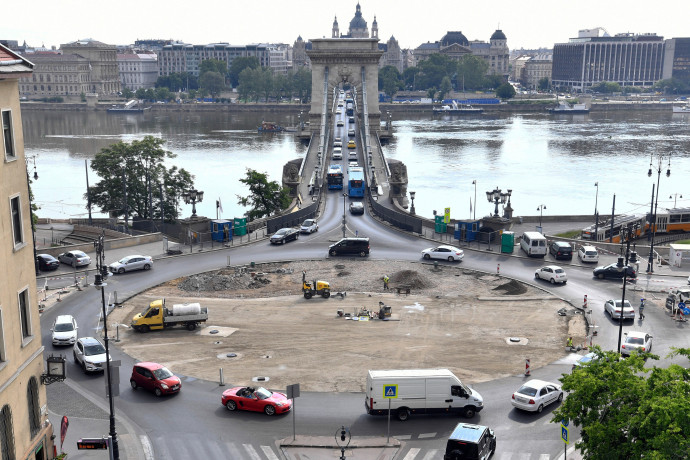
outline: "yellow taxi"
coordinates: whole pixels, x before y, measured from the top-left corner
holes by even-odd
[[[348,143],[348,149],[355,149],[356,147],[355,141],[353,140],[349,140]]]

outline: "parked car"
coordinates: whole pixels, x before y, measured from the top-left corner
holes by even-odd
[[[57,269],[60,265],[60,261],[51,255],[49,254],[40,254],[36,255],[39,266],[39,270],[44,271],[52,271]]]
[[[77,339],[77,340],[73,348],[73,356],[76,364],[80,365],[85,373],[92,372],[99,372],[104,371],[106,360],[106,350],[102,343],[94,337],[85,337]]]
[[[318,225],[316,220],[314,219],[306,219],[302,224],[300,228],[300,232],[303,233],[313,233],[317,231],[318,229]]]
[[[485,426],[465,423],[460,422],[455,428],[448,439],[443,460],[486,460],[494,454],[496,447],[496,436],[493,430]]]
[[[461,261],[464,256],[464,251],[460,249],[453,246],[447,245],[442,245],[440,246],[426,249],[421,251],[422,257],[427,260],[432,259],[436,259],[447,260],[451,262],[456,261]]]
[[[90,257],[82,251],[74,250],[59,254],[58,259],[60,262],[75,267],[88,266],[91,262]]]
[[[563,392],[560,385],[545,381],[535,379],[529,381],[521,386],[512,396],[511,404],[515,407],[523,410],[541,413],[544,407],[556,401],[561,402],[563,398]]]
[[[121,274],[127,271],[142,270],[148,270],[153,267],[153,262],[152,257],[140,255],[131,255],[125,257],[120,260],[109,265],[108,268],[110,272]]]
[[[329,250],[328,252],[330,256],[343,255],[352,255],[357,254],[363,257],[367,256],[370,252],[370,244],[369,238],[355,237],[346,237],[329,246]]]
[[[165,367],[159,364],[152,362],[142,362],[134,364],[130,380],[130,384],[133,390],[140,388],[155,392],[153,393],[159,397],[165,394],[174,394],[179,392],[181,388],[181,380]]]
[[[565,284],[567,283],[567,275],[564,269],[558,266],[552,265],[548,265],[540,268],[535,271],[535,279],[540,279],[548,281],[552,284],[560,283]]]
[[[621,355],[628,356],[634,351],[643,352],[651,352],[652,346],[652,336],[644,332],[630,331],[625,333],[625,338],[621,346]]]
[[[616,300],[610,299],[605,302],[605,311],[609,314],[612,319],[619,319],[621,316],[621,307],[622,305],[622,311],[623,319],[635,319],[635,312],[629,301],[625,300],[624,304],[621,305],[621,300]]]
[[[292,400],[288,399],[285,393],[272,392],[262,387],[257,388],[249,387],[234,387],[234,388],[223,391],[221,400],[222,404],[230,411],[241,410],[245,410],[259,412],[263,412],[267,415],[283,414],[289,412],[292,407]]]
[[[297,240],[299,235],[299,230],[292,228],[280,228],[275,234],[270,237],[270,244],[283,244],[289,241],[293,240]]]
[[[72,315],[58,315],[56,318],[50,330],[52,331],[52,345],[74,345],[77,339],[77,329],[78,329],[76,321]]]
[[[356,215],[360,215],[364,214],[364,206],[362,202],[357,201],[355,202],[351,202],[349,206],[349,210],[351,214]]]
[[[556,241],[551,244],[549,248],[550,254],[556,259],[563,259],[572,260],[572,248],[570,244],[566,242],[560,242]]]
[[[596,267],[593,271],[594,278],[595,277],[602,279],[612,278],[617,279],[622,279],[627,269],[627,277],[635,279],[637,276],[636,270],[632,266],[628,265],[625,271],[615,263],[609,265]]]
[[[578,250],[578,258],[583,262],[598,262],[599,258],[598,252],[596,248],[592,246],[581,246]]]

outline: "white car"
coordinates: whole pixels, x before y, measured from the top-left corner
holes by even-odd
[[[339,108],[336,112],[337,115],[341,115],[342,113],[342,112]]]
[[[338,147],[342,149],[343,146],[341,141],[334,141],[333,146],[334,147]]]
[[[343,156],[342,155],[342,148],[338,147],[336,147],[333,149],[332,158],[334,160],[342,160]]]
[[[92,337],[84,337],[77,340],[73,349],[73,356],[76,364],[80,365],[84,372],[99,372],[105,370],[106,356],[106,350],[102,343],[98,340]]]
[[[344,124],[343,120],[339,120],[336,122],[336,126],[339,127],[343,127],[344,125]]]
[[[625,332],[625,338],[621,346],[621,355],[628,356],[634,351],[636,350],[640,352],[651,352],[652,346],[652,336],[645,332],[633,331]]]
[[[87,254],[82,251],[77,250],[73,250],[58,255],[58,260],[62,263],[75,267],[87,266],[91,263],[91,259]]]
[[[140,270],[148,270],[153,267],[153,261],[150,256],[136,255],[131,255],[123,258],[117,262],[112,263],[108,267],[111,272],[121,274],[127,271]]]
[[[76,321],[72,315],[59,315],[55,320],[53,326],[51,327],[52,335],[52,345],[74,345],[77,339],[77,329],[78,329]]]
[[[461,261],[464,256],[464,251],[458,248],[452,246],[446,245],[442,245],[434,248],[428,248],[422,251],[421,252],[423,258],[427,260],[432,259],[438,259],[447,260],[451,262],[456,261]]]
[[[318,225],[316,220],[314,219],[306,219],[302,224],[300,228],[300,232],[303,233],[313,233],[317,231],[318,229]]]
[[[565,272],[561,267],[552,265],[542,267],[535,272],[535,279],[540,279],[548,281],[552,284],[560,283],[565,284],[567,283],[567,276]]]
[[[598,262],[599,258],[598,252],[596,248],[592,246],[581,246],[578,250],[578,258],[583,262]]]
[[[619,319],[621,316],[621,300],[615,300],[611,299],[606,301],[604,306],[605,310],[609,314],[612,319]],[[635,319],[635,312],[629,301],[625,300],[624,304],[622,306],[622,311],[623,319]]]
[[[535,379],[529,381],[521,386],[512,396],[512,405],[517,408],[528,411],[541,413],[544,407],[556,401],[561,402],[563,399],[563,392],[561,386],[557,384],[545,381]]]

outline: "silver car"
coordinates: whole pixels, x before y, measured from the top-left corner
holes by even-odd
[[[73,267],[87,266],[91,263],[91,259],[87,254],[82,251],[74,250],[59,254],[58,259],[61,263],[64,263]]]
[[[626,336],[621,346],[621,355],[628,356],[634,351],[643,352],[651,352],[652,346],[652,336],[644,332],[634,331],[630,331],[625,333]]]
[[[140,270],[148,270],[153,267],[153,262],[152,257],[140,255],[131,255],[125,257],[120,260],[109,265],[108,268],[111,272],[121,274],[127,271]]]
[[[105,370],[106,356],[106,351],[104,345],[98,340],[92,337],[84,337],[77,340],[73,349],[73,356],[76,364],[81,366],[84,372],[99,372]]]
[[[605,302],[605,311],[608,312],[612,319],[619,319],[621,316],[621,300],[614,300],[610,299]],[[629,301],[625,300],[624,304],[622,306],[622,311],[623,319],[635,319],[635,312]]]

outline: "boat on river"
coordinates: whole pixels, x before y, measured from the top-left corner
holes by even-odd
[[[469,104],[459,104],[455,101],[452,101],[452,105],[444,105],[441,107],[435,107],[432,109],[434,114],[445,114],[449,115],[464,114],[474,114],[483,113],[483,109],[474,107]]]
[[[590,110],[586,104],[582,103],[570,104],[564,101],[562,101],[555,107],[547,109],[550,113],[557,114],[587,114]]]
[[[259,127],[258,128],[258,132],[261,133],[272,133],[285,131],[285,129],[281,126],[274,122],[269,122],[263,121]]]
[[[140,102],[136,100],[131,100],[122,106],[118,107],[117,105],[107,109],[107,112],[112,113],[141,113],[150,108],[151,107],[144,107],[138,103]]]
[[[674,105],[673,108],[673,113],[689,113],[690,115],[690,103],[689,103],[685,105]]]

